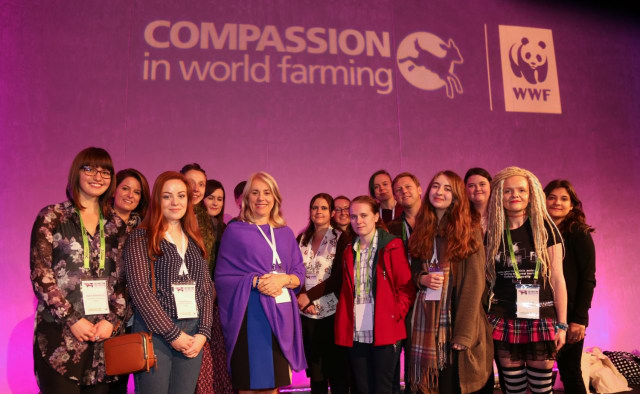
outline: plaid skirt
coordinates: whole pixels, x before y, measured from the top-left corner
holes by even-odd
[[[493,339],[495,340],[518,344],[535,342],[550,341],[555,341],[555,320],[550,318],[536,319],[509,319],[498,317],[489,312],[488,317],[489,322],[494,326]]]
[[[536,360],[534,361],[548,360],[556,359],[557,351],[555,345],[555,320],[550,318],[536,319],[510,319],[498,317],[488,313],[488,320],[494,327],[493,335],[496,357],[503,358],[509,358],[513,361]]]

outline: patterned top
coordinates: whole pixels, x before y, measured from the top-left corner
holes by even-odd
[[[307,245],[301,245],[302,239],[299,245],[301,251],[306,272],[305,277],[305,285],[307,290],[329,279],[332,273],[332,267],[336,252],[336,245],[341,232],[335,230],[330,226],[326,232],[321,242],[315,256],[312,249],[312,240],[309,241]],[[310,314],[302,312],[300,313],[308,318],[317,319],[321,319],[335,314],[338,300],[335,294],[332,292],[323,296],[312,302],[318,314]],[[313,280],[315,278],[315,285]]]
[[[160,248],[163,253],[154,263],[157,293],[154,297],[150,273],[150,261],[147,248],[148,242],[146,230],[139,228],[130,233],[124,248],[124,262],[126,270],[128,287],[135,310],[140,313],[145,323],[151,332],[162,336],[167,342],[171,342],[178,338],[181,331],[174,323],[172,319],[177,319],[177,312],[171,284],[179,281],[179,274],[183,261],[175,245],[164,239],[160,242]],[[207,263],[203,258],[200,250],[193,240],[189,238],[184,261],[188,271],[189,278],[196,282],[196,298],[199,320],[198,333],[210,339],[211,332],[213,303],[215,298],[215,290],[209,274]]]
[[[90,269],[84,273],[82,237],[79,217],[70,201],[48,206],[40,211],[33,226],[30,245],[30,275],[34,291],[38,301],[36,316],[35,337],[34,347],[47,362],[60,374],[83,385],[93,385],[99,382],[113,381],[114,377],[107,377],[105,373],[103,342],[79,342],[71,332],[70,327],[82,318],[94,324],[105,319],[115,326],[123,321],[126,309],[124,293],[125,285],[119,278],[123,268],[119,255],[118,246],[124,233],[120,228],[122,221],[114,220],[114,214],[108,215],[104,226],[105,236],[105,270],[99,274],[100,237],[99,231],[95,231],[94,236],[88,235],[90,254]],[[83,301],[80,287],[82,279],[97,279],[106,278],[110,313],[106,315],[84,315]]]
[[[360,267],[354,267],[354,283],[355,287],[354,318],[355,322],[356,310],[355,305],[360,304],[365,304],[369,303],[374,304],[374,296],[370,285],[373,281],[373,273],[372,266],[377,252],[378,238],[378,231],[374,230],[375,234],[368,248],[361,251],[360,260],[353,262]],[[373,343],[374,339],[374,331],[357,331],[354,324],[354,333],[353,340],[363,343]],[[354,256],[356,256],[360,246],[359,238],[353,244]],[[360,271],[360,276],[355,274],[356,268]],[[371,308],[372,314],[375,308]],[[373,314],[370,320],[374,320]]]

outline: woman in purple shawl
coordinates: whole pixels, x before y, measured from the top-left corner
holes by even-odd
[[[265,172],[257,172],[250,177],[243,192],[240,220],[229,224],[222,238],[215,274],[220,315],[234,388],[242,392],[261,390],[277,392],[277,388],[291,384],[291,369],[298,371],[306,369],[299,313],[295,296],[303,283],[305,275],[303,260],[292,230],[287,226],[280,214],[281,197],[275,179]]]

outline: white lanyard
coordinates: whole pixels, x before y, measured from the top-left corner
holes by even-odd
[[[281,268],[282,264],[276,248],[276,243],[273,228],[271,225],[269,225],[270,231],[271,240],[269,240],[264,232],[260,227],[259,225],[256,225],[264,238],[269,245],[272,250],[272,266],[275,272],[276,266],[276,264],[280,266]]]
[[[437,253],[436,238],[434,235],[433,246],[433,254],[430,262],[430,266],[437,266],[439,262],[438,260]]]
[[[183,232],[181,233],[182,237],[181,241],[181,250],[177,248],[177,245],[173,240],[171,236],[167,231],[165,235],[169,242],[170,242],[176,246],[176,249],[178,249],[178,253],[182,259],[182,264],[179,271],[179,276],[188,275],[189,275],[187,267],[185,262],[186,248],[185,243],[186,245],[186,237]]]

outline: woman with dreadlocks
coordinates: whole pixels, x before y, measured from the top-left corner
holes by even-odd
[[[535,393],[552,393],[552,367],[558,351],[565,343],[567,327],[567,294],[562,265],[563,253],[562,239],[556,226],[546,210],[545,195],[537,177],[528,171],[517,167],[508,167],[499,172],[492,181],[487,232],[487,269],[493,292],[488,319],[494,326],[493,335],[495,350],[505,377],[506,393],[526,393],[528,385]]]
[[[465,194],[465,185],[458,175],[450,171],[443,171],[436,174],[429,184],[425,198],[409,243],[413,279],[420,290],[416,298],[412,320],[411,372],[412,391],[419,390],[423,393],[439,392],[444,393],[474,392],[483,388],[492,370],[493,348],[491,341],[491,329],[486,317],[481,301],[486,285],[484,271],[484,252],[481,226],[472,223],[469,200]]]

